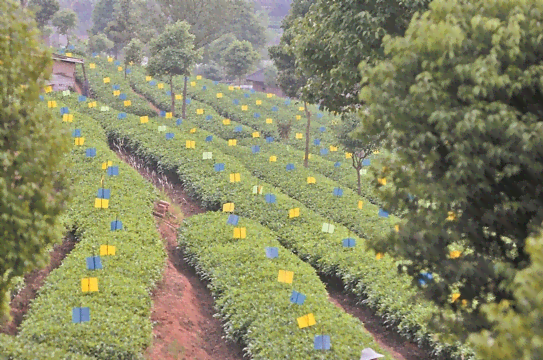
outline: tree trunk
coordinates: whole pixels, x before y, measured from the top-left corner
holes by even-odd
[[[361,177],[360,170],[362,169],[356,169],[357,173],[357,191],[358,195],[361,195]]]
[[[83,95],[84,95],[88,97],[89,95],[89,84],[87,79],[85,67],[83,62],[81,65],[82,67],[84,78],[83,91]]]
[[[127,64],[125,61],[124,68],[124,77],[126,80],[127,76]]]
[[[182,118],[185,119],[186,119],[186,108],[187,90],[187,86],[188,78],[186,75],[184,78],[184,79],[183,99],[182,100]]]
[[[306,114],[307,120],[306,134],[306,138],[304,162],[304,167],[308,167],[309,148],[310,134],[310,123],[311,115],[308,109],[307,104],[304,100],[304,109]]]
[[[70,35],[66,34],[66,48],[68,48],[69,44],[69,36]]]
[[[358,157],[356,151],[353,151],[352,156],[352,165],[355,170],[356,170],[357,174],[357,191],[358,195],[361,195],[361,177],[360,172],[362,168],[362,163],[363,159]]]
[[[170,75],[170,80],[171,104],[171,108],[172,116],[175,116],[175,96],[173,88],[173,77],[174,76]]]

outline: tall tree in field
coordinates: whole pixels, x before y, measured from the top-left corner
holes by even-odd
[[[76,28],[77,22],[77,14],[73,10],[69,9],[63,9],[54,14],[52,21],[53,26],[56,27],[59,34],[65,35],[67,42],[67,47],[69,44],[69,35],[72,30]]]
[[[171,112],[175,115],[175,98],[173,81],[173,77],[177,75],[188,77],[193,66],[201,57],[202,50],[194,50],[194,42],[195,36],[190,33],[190,25],[185,22],[178,22],[167,26],[164,32],[157,38],[152,41],[149,47],[149,53],[152,54],[147,66],[147,70],[151,76],[167,76],[169,79],[171,95]],[[186,119],[186,96],[187,88],[185,83],[183,94],[182,117]]]
[[[259,58],[259,54],[253,50],[252,44],[247,41],[238,41],[236,40],[227,48],[222,57],[226,72],[230,76],[237,78],[240,83],[242,78],[254,67]]]
[[[59,11],[60,6],[58,0],[30,0],[27,7],[35,13],[35,18],[39,28],[43,30],[48,23],[56,12]]]
[[[106,52],[112,49],[114,45],[112,41],[108,39],[106,35],[102,33],[95,35],[89,33],[88,42],[88,53],[98,52],[96,53]]]
[[[497,2],[482,0],[434,0],[427,13],[414,17],[404,37],[385,37],[384,46],[389,58],[373,65],[361,64],[361,100],[368,105],[369,112],[362,117],[363,127],[374,134],[387,132],[386,148],[396,149],[396,156],[384,164],[387,170],[379,175],[394,184],[383,191],[383,200],[390,211],[405,212],[404,224],[395,232],[373,244],[374,248],[408,260],[404,267],[416,284],[421,272],[432,272],[436,280],[427,283],[422,291],[442,308],[454,311],[455,317],[441,323],[463,335],[492,327],[480,310],[485,303],[516,300],[511,285],[516,274],[531,263],[524,242],[529,235],[539,232],[543,217],[543,131],[541,124],[543,112],[543,77],[541,32],[543,21],[543,1],[501,0]]]
[[[300,68],[296,66],[296,57],[292,46],[295,35],[293,27],[295,23],[305,16],[314,0],[295,0],[288,15],[283,20],[281,26],[283,30],[279,45],[274,46],[269,48],[268,52],[278,71],[277,80],[284,94],[292,98],[302,98],[304,106],[307,121],[306,132],[306,145],[304,159],[304,166],[308,167],[309,153],[311,114],[300,90],[307,84],[307,78],[303,76]]]
[[[113,18],[107,25],[104,31],[108,38],[115,44],[113,49],[117,56],[119,52],[135,36],[136,30],[135,6],[133,0],[118,0],[114,8],[115,10]]]
[[[91,32],[96,35],[104,31],[108,24],[110,22],[114,20],[115,11],[115,7],[118,1],[119,0],[98,0],[94,7],[92,14],[92,20],[93,26]]]
[[[9,295],[13,279],[47,263],[48,256],[46,250],[52,244],[60,240],[62,236],[62,228],[58,220],[66,200],[66,169],[62,160],[69,147],[67,134],[62,130],[59,122],[39,99],[40,91],[45,85],[45,80],[50,76],[51,54],[40,45],[39,34],[30,13],[11,0],[2,0],[0,6],[0,40],[0,117],[2,125],[0,129],[0,157],[2,161],[0,168],[0,225],[2,236],[0,243],[0,314],[0,320],[9,318]]]
[[[142,60],[144,55],[144,44],[140,40],[136,38],[131,40],[129,44],[124,48],[124,73],[126,79],[127,72],[127,68],[130,63],[135,63],[133,64],[141,65]]]

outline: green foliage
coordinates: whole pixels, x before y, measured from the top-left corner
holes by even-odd
[[[28,4],[29,9],[35,13],[35,18],[39,28],[43,30],[45,26],[50,21],[53,16],[60,8],[58,0],[30,0]]]
[[[259,54],[253,50],[252,44],[247,41],[237,41],[232,42],[223,54],[222,58],[226,71],[228,75],[239,79],[248,74],[251,69],[253,69],[259,58]]]
[[[420,271],[429,271],[435,274],[436,281],[430,283],[424,290],[430,299],[444,308],[452,308],[458,316],[448,322],[440,323],[465,335],[489,326],[480,309],[484,303],[515,299],[509,285],[518,271],[530,264],[524,241],[543,221],[543,204],[541,200],[542,148],[541,141],[540,105],[543,100],[540,83],[543,67],[540,62],[540,38],[543,9],[543,1],[433,1],[428,12],[413,18],[405,37],[385,38],[385,51],[390,57],[374,66],[362,65],[362,100],[368,104],[370,112],[362,117],[365,128],[374,133],[386,131],[389,142],[387,148],[398,150],[396,159],[386,163],[388,179],[395,184],[382,194],[387,208],[407,212],[401,232],[375,244],[376,248],[409,260],[406,269],[416,282]],[[460,258],[449,258],[449,250],[463,251]],[[450,305],[452,293],[460,293],[460,298]],[[449,211],[455,215],[456,221],[447,221]],[[415,198],[409,201],[408,193]]]
[[[363,347],[371,347],[386,355],[386,359],[391,359],[390,355],[386,354],[366,331],[359,321],[341,310],[328,300],[326,288],[312,268],[282,246],[277,240],[277,235],[252,219],[241,218],[238,226],[247,227],[247,239],[232,239],[233,226],[226,224],[228,216],[220,213],[211,212],[204,215],[193,216],[185,222],[179,233],[179,242],[190,264],[194,266],[201,277],[209,282],[209,287],[215,299],[220,318],[226,325],[227,338],[245,343],[248,355],[253,359],[286,359],[301,360],[322,358],[319,352],[313,349],[313,338],[324,331],[332,337],[332,349],[326,352],[326,359],[357,359]],[[317,325],[301,331],[297,325],[296,318],[308,313],[314,313]],[[278,271],[285,269],[294,272],[293,286],[277,282]],[[292,305],[289,301],[293,287],[297,291],[307,296],[303,305]],[[279,258],[267,259],[264,248],[273,246],[279,248]]]
[[[92,20],[93,26],[91,32],[96,35],[103,32],[106,28],[109,23],[114,20],[116,3],[117,4],[119,0],[98,0],[94,7],[92,14]]]
[[[3,334],[0,334],[0,352],[2,360],[35,360],[37,355],[42,360],[92,360],[96,358],[85,355],[68,352],[58,348],[45,345],[41,345],[31,341],[23,340],[17,337]]]
[[[417,11],[425,11],[430,0],[395,0],[384,2],[349,0],[332,1],[326,0],[316,0],[302,21],[294,25],[296,63],[302,70],[303,74],[310,79],[304,90],[304,95],[307,101],[314,103],[320,102],[326,109],[337,112],[355,110],[360,101],[358,97],[361,78],[356,67],[363,60],[373,61],[382,58],[381,40],[385,34],[402,35],[407,27],[412,16]],[[302,7],[309,2],[305,1],[299,6]]]
[[[152,324],[150,320],[151,298],[150,294],[156,283],[161,279],[165,256],[162,240],[155,227],[153,213],[153,203],[157,198],[156,189],[132,168],[118,159],[117,155],[109,149],[108,140],[101,126],[88,116],[76,111],[76,107],[80,106],[101,115],[99,108],[88,109],[87,102],[78,102],[77,95],[62,98],[60,94],[53,94],[60,106],[68,106],[74,117],[74,123],[64,123],[68,129],[79,128],[85,138],[85,146],[74,147],[68,159],[71,165],[67,176],[75,185],[68,212],[69,226],[75,228],[78,244],[63,261],[62,266],[52,271],[47,278],[20,328],[19,338],[23,341],[58,347],[62,350],[90,355],[99,359],[137,359],[152,342]],[[95,209],[94,202],[104,171],[100,165],[108,160],[119,166],[119,176],[104,178],[104,188],[112,190],[108,209]],[[98,254],[100,245],[116,245],[116,256],[101,256],[103,270],[86,270],[86,257]],[[89,306],[91,321],[87,323],[72,324],[72,307]],[[85,294],[81,293],[81,278],[98,277],[99,291]],[[123,222],[123,230],[110,232],[110,222],[117,218]],[[97,157],[87,158],[85,153],[86,147],[96,147]],[[63,123],[57,109],[55,113],[55,122]]]
[[[266,87],[277,87],[278,83],[277,82],[277,78],[278,74],[277,73],[277,68],[272,65],[267,67],[264,70],[264,83]]]
[[[204,62],[208,63],[212,61],[218,64],[222,64],[222,56],[226,50],[233,42],[237,40],[236,36],[231,33],[228,33],[223,35],[216,40],[210,43],[206,48],[204,59]]]
[[[66,35],[67,39],[67,45],[69,45],[69,33],[76,27],[78,19],[77,20],[77,15],[73,10],[69,9],[63,9],[55,13],[52,20],[52,25],[57,28],[58,32],[63,35]]]
[[[236,6],[232,12],[232,16],[226,28],[228,30],[240,41],[248,41],[256,51],[263,49],[266,44],[266,29],[264,16],[267,16],[264,14],[255,14],[253,4],[248,1],[238,1]]]
[[[137,65],[141,64],[144,54],[144,44],[138,39],[136,38],[131,40],[129,44],[124,48],[124,51],[125,75],[128,64],[133,63]]]
[[[136,28],[136,21],[134,0],[117,0],[117,1],[114,7],[114,12],[113,19],[107,23],[107,25],[104,30],[105,33],[110,40],[113,41],[115,53],[117,53],[135,36]]]
[[[40,91],[45,85],[45,79],[49,78],[51,65],[50,52],[42,48],[39,41],[39,34],[30,13],[20,7],[12,0],[0,2],[0,53],[0,118],[3,122],[0,131],[0,158],[2,162],[0,169],[0,226],[2,237],[0,245],[0,318],[8,314],[9,294],[12,279],[46,264],[48,256],[44,249],[61,239],[58,217],[63,209],[67,196],[65,176],[65,164],[61,161],[68,148],[66,134],[39,100]]]
[[[101,53],[106,52],[112,49],[114,45],[112,41],[108,39],[106,35],[102,33],[95,35],[89,35],[87,49],[89,53]]]
[[[530,255],[531,261],[530,265],[517,273],[511,287],[514,297],[514,301],[503,300],[498,304],[489,304],[482,307],[483,312],[493,325],[490,331],[485,330],[478,334],[473,334],[470,338],[481,359],[507,360],[512,359],[538,359],[543,358],[543,350],[540,344],[543,342],[543,328],[541,324],[541,314],[543,310],[543,278],[542,274],[543,264],[543,238],[540,233],[537,237],[529,238],[526,243],[526,252]]]
[[[211,80],[215,81],[219,81],[223,80],[224,76],[222,68],[217,64],[213,62],[201,66],[200,70],[203,76]]]

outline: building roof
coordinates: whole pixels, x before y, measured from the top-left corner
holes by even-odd
[[[252,74],[248,75],[246,78],[247,81],[260,82],[264,82],[264,69],[260,69]]]
[[[84,62],[84,60],[79,58],[69,57],[63,55],[57,54],[53,54],[52,56],[53,60],[60,61],[83,64]]]

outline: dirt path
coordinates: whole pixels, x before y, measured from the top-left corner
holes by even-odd
[[[114,149],[120,158],[135,168],[142,175],[168,196],[173,202],[170,207],[170,215],[166,220],[157,216],[157,227],[163,239],[168,257],[162,281],[154,292],[151,320],[154,324],[153,334],[154,338],[153,344],[145,353],[148,360],[239,360],[243,359],[243,353],[240,345],[223,340],[225,334],[219,320],[214,318],[214,300],[206,286],[191,267],[186,262],[177,247],[177,228],[184,217],[204,212],[199,206],[188,198],[180,186],[172,184],[165,176],[147,168],[140,161],[123,151],[119,146]]]
[[[24,276],[24,286],[14,298],[10,301],[10,312],[12,320],[0,328],[0,333],[4,333],[10,335],[17,335],[19,329],[18,328],[22,322],[24,316],[27,312],[33,299],[34,299],[50,272],[59,267],[66,256],[75,247],[76,239],[74,235],[70,233],[66,236],[61,244],[55,245],[49,254],[50,258],[49,264],[45,268],[32,271]]]

